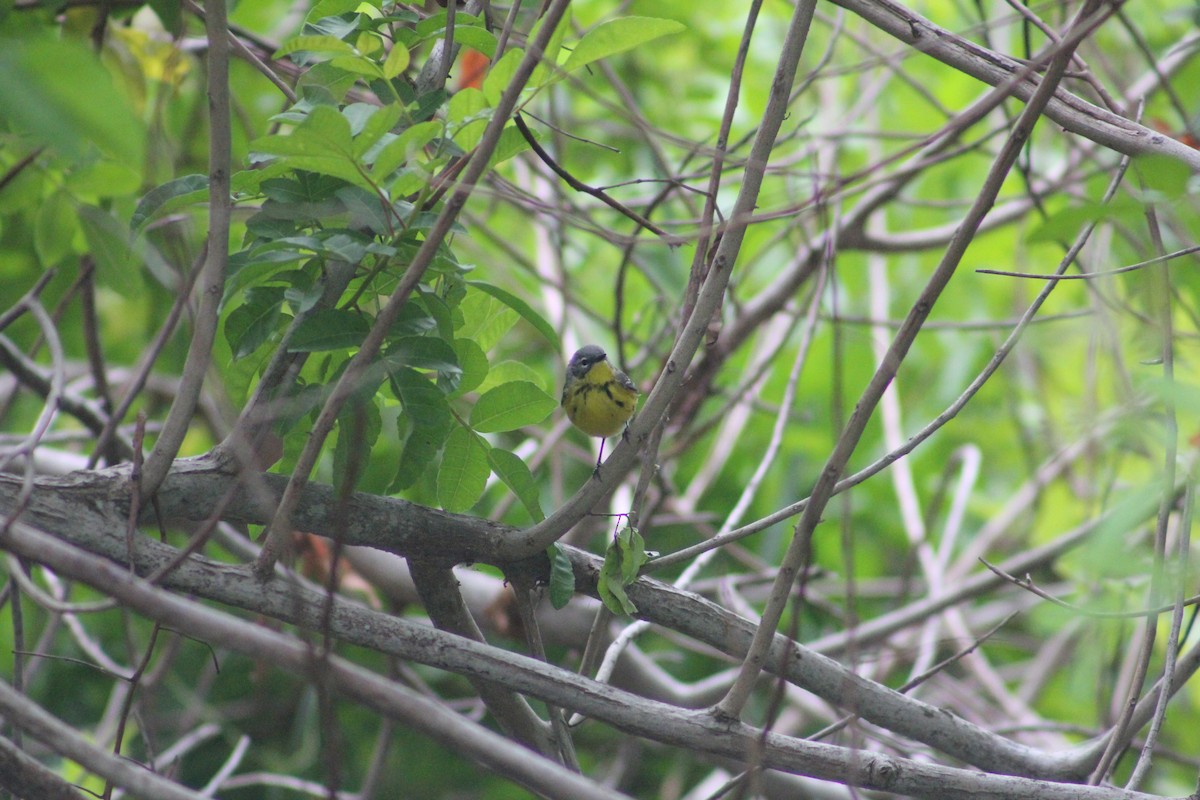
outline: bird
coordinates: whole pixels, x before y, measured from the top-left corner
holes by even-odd
[[[571,423],[588,435],[601,438],[601,445],[594,474],[598,475],[603,453],[605,439],[624,431],[637,406],[639,391],[628,375],[613,366],[602,348],[594,344],[585,346],[576,351],[568,362],[561,403]]]

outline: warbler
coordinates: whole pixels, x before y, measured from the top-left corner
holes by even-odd
[[[598,472],[602,458],[605,438],[621,433],[637,407],[639,391],[631,379],[623,372],[613,367],[602,347],[587,344],[576,352],[568,362],[561,403],[570,421],[587,435],[601,438],[601,445],[596,468]]]

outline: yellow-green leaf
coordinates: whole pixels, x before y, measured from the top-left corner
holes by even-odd
[[[487,433],[516,430],[521,427],[542,422],[558,405],[556,400],[536,385],[527,381],[514,381],[496,387],[483,394],[472,410],[470,420],[472,428],[481,433]]]

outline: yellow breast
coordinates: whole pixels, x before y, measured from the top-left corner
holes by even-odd
[[[603,437],[614,436],[622,430],[636,409],[638,393],[631,381],[621,373],[616,373],[607,361],[599,361],[581,378],[574,379],[564,390],[563,406],[571,422],[590,436]]]

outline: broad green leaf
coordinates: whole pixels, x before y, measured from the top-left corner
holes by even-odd
[[[323,295],[325,290],[324,284],[313,279],[310,273],[300,270],[288,270],[275,275],[274,279],[287,282],[284,297],[295,315],[305,314],[317,304]]]
[[[362,262],[372,244],[372,240],[355,231],[333,229],[322,233],[315,248],[315,252],[348,264],[357,264]]]
[[[281,317],[281,309],[283,298],[283,289],[279,287],[258,287],[247,290],[245,302],[227,316],[224,327],[225,335],[235,360],[241,359],[257,350],[274,332]]]
[[[607,607],[615,613],[633,615],[637,613],[636,605],[626,596],[625,587],[636,581],[639,571],[648,558],[644,550],[644,542],[637,530],[627,526],[620,530],[607,547],[604,562],[598,578],[598,593]]]
[[[328,176],[305,172],[301,172],[291,176],[270,178],[261,182],[260,187],[262,193],[269,199],[282,204],[311,206],[326,203],[335,197],[339,189],[345,187],[342,182]]]
[[[458,337],[474,339],[485,353],[490,352],[515,323],[520,316],[505,304],[481,291],[471,291],[464,297],[459,306],[462,322],[455,335]]]
[[[467,281],[469,285],[497,299],[515,311],[551,343],[556,351],[561,349],[561,343],[552,326],[536,311],[529,304],[519,297],[497,286],[481,281]]]
[[[167,182],[151,190],[139,201],[130,221],[130,228],[136,231],[141,229],[144,225],[156,217],[195,203],[203,202],[208,199],[208,179],[206,175],[190,174]]]
[[[330,56],[335,55],[352,55],[356,53],[355,48],[346,42],[333,36],[325,35],[307,35],[296,37],[286,42],[273,54],[272,58],[277,60],[296,52],[304,52],[314,55]]]
[[[481,396],[471,412],[470,420],[472,428],[481,433],[508,431],[542,422],[558,405],[556,400],[532,382],[518,381],[495,387]]]
[[[566,606],[573,597],[575,590],[574,574],[570,560],[561,544],[555,541],[547,550],[547,554],[551,562],[551,567],[548,593],[552,606],[556,609],[560,609]]]
[[[402,416],[397,420],[402,448],[395,475],[388,489],[389,493],[399,492],[412,486],[433,466],[437,463],[437,455],[444,444],[453,422],[447,406],[446,414],[442,425],[416,425],[410,418]]]
[[[108,213],[94,206],[85,204],[78,207],[78,219],[83,230],[89,251],[96,262],[101,277],[126,294],[133,291],[134,284],[133,277],[140,267],[133,255],[127,229]]]
[[[438,426],[451,417],[450,410],[444,394],[430,379],[413,369],[401,366],[390,373],[393,390],[402,406],[404,413],[412,418],[418,426]]]
[[[420,21],[416,26],[416,32],[422,36],[427,37],[435,36],[439,37],[443,36],[448,23],[448,15],[446,11],[441,10]],[[455,15],[456,35],[459,28],[482,25],[483,21],[480,17],[460,11]]]
[[[46,268],[52,267],[73,251],[73,242],[76,234],[80,229],[75,205],[65,192],[59,191],[52,194],[43,201],[37,210],[34,219],[34,248],[40,262]]]
[[[482,496],[490,470],[488,463],[486,445],[481,442],[475,434],[458,425],[452,430],[447,438],[437,479],[438,502],[444,510],[453,513],[461,513],[470,509]]]
[[[481,91],[473,88],[467,88],[458,92],[451,98],[448,111],[448,118],[451,124],[454,142],[465,151],[471,151],[479,142],[490,118],[492,110]]]
[[[409,488],[436,462],[436,457],[445,442],[452,425],[452,415],[444,395],[428,378],[409,368],[401,368],[392,374],[391,386],[402,406],[403,412],[397,420],[399,438],[403,444],[396,474],[389,488],[389,492],[397,492]]]
[[[280,157],[288,167],[340,178],[368,189],[373,189],[361,172],[355,158],[349,121],[330,106],[317,106],[300,125],[288,134],[275,134],[259,138],[250,145],[253,152]]]
[[[457,355],[452,346],[440,338],[420,336],[403,336],[390,343],[382,355],[391,370],[403,367],[433,370],[456,377],[462,373],[457,361]]]
[[[531,148],[529,142],[515,125],[508,125],[501,133],[494,151],[489,161],[489,166],[494,167]]]
[[[511,82],[524,55],[523,49],[508,49],[499,61],[492,64],[484,78],[482,90],[487,103],[491,106],[497,105],[502,94]]]
[[[498,448],[493,448],[488,451],[488,462],[492,471],[514,494],[537,523],[544,519],[544,514],[540,506],[538,487],[526,463],[512,452]]]
[[[344,406],[338,417],[338,431],[334,454],[333,483],[340,490],[352,490],[356,488],[369,464],[371,451],[382,429],[382,423],[378,407],[370,400],[361,400],[352,397]]]
[[[309,10],[306,20],[311,23],[318,23],[329,17],[338,17],[356,11],[361,3],[357,0],[321,0]]]
[[[636,606],[626,594],[621,576],[622,570],[620,550],[611,545],[606,552],[605,559],[597,579],[597,591],[601,600],[608,609],[617,616],[622,614],[633,616],[637,614],[638,610]]]
[[[533,72],[528,87],[540,87],[558,78],[560,74],[556,66],[559,60],[559,56],[566,33],[573,28],[570,10],[563,16],[552,35],[545,49],[543,59]],[[532,41],[537,37],[546,17],[541,17],[528,34],[528,40]]]
[[[140,276],[143,267],[164,287],[173,291],[177,289],[179,280],[178,274],[157,249],[144,239],[133,240],[127,227],[111,214],[93,205],[78,205],[77,213],[90,253],[97,263],[99,277],[108,285],[127,295],[132,295],[142,290]]]
[[[408,161],[444,130],[440,122],[429,121],[416,124],[406,129],[379,151],[373,163],[372,174],[377,180],[382,180]]]
[[[1193,171],[1180,168],[1179,161],[1175,158],[1156,153],[1138,155],[1132,164],[1139,177],[1145,183],[1144,192],[1155,194],[1168,201],[1187,197],[1194,178]]]
[[[419,302],[434,321],[435,327],[440,337],[447,340],[454,340],[454,325],[452,319],[455,313],[451,308],[449,299],[418,287]],[[459,305],[462,301],[455,301],[455,305]]]
[[[459,338],[454,341],[454,347],[462,373],[455,389],[450,393],[450,397],[459,397],[478,388],[488,376],[490,366],[486,355],[473,340]]]
[[[563,71],[573,71],[595,61],[630,50],[655,39],[683,31],[687,27],[678,21],[658,18],[633,16],[614,19],[600,24],[586,33],[575,46],[562,66]]]
[[[360,55],[369,57],[373,61],[377,60],[375,56],[383,50],[383,41],[380,36],[371,31],[361,31],[356,38],[354,43],[357,50]],[[382,76],[382,68],[380,71]]]
[[[414,122],[422,122],[430,120],[441,110],[451,95],[446,89],[438,89],[418,96],[414,104],[410,104],[409,108]]]
[[[455,43],[478,51],[490,59],[494,55],[497,44],[496,35],[481,27],[473,26],[457,26],[455,30]]]
[[[436,327],[435,321],[419,303],[410,301],[401,308],[396,319],[389,329],[388,334],[389,339],[410,335],[427,333]]]
[[[484,381],[478,388],[481,393],[504,383],[521,380],[531,382],[547,391],[551,391],[547,386],[546,376],[541,372],[532,368],[526,362],[513,360],[505,360],[492,364]],[[556,385],[559,379],[555,378]]]
[[[390,80],[404,72],[408,67],[411,61],[411,57],[408,48],[400,43],[395,43],[385,60],[382,67],[382,72],[385,79]]]
[[[369,56],[357,55],[339,56],[330,60],[330,66],[358,75],[362,75],[371,78],[383,78],[383,71],[379,64]]]
[[[142,180],[140,172],[129,165],[116,162],[108,159],[98,159],[71,171],[65,177],[65,185],[72,195],[79,199],[96,200],[106,198],[121,197],[132,194],[140,188]]]
[[[389,211],[378,195],[359,186],[343,186],[335,194],[348,213],[347,226],[352,229],[360,230],[365,228],[376,234],[393,235],[397,226],[395,219],[389,216]]]
[[[1089,224],[1111,221],[1123,222],[1137,226],[1137,221],[1144,212],[1144,206],[1138,201],[1127,196],[1121,196],[1108,203],[1089,201],[1053,212],[1027,236],[1027,241],[1031,243],[1069,241],[1075,237],[1082,228]],[[996,265],[996,269],[1011,269],[1011,265]]]
[[[396,102],[377,109],[366,121],[361,132],[354,136],[353,155],[357,158],[361,158],[386,134],[396,127],[404,113],[404,109]]]
[[[315,352],[355,348],[362,342],[370,328],[370,322],[360,314],[340,309],[323,309],[304,320],[293,334],[288,346],[289,352]]]
[[[114,84],[108,68],[94,55],[83,36],[60,40],[27,35],[22,37],[0,36],[0,125],[6,124],[69,158],[75,159],[99,149],[121,164],[143,165],[146,136],[141,114],[131,107],[127,95]]]
[[[624,586],[635,581],[641,568],[648,559],[644,546],[644,540],[636,528],[627,525],[618,532],[616,539],[616,546],[621,553],[621,575]]]

